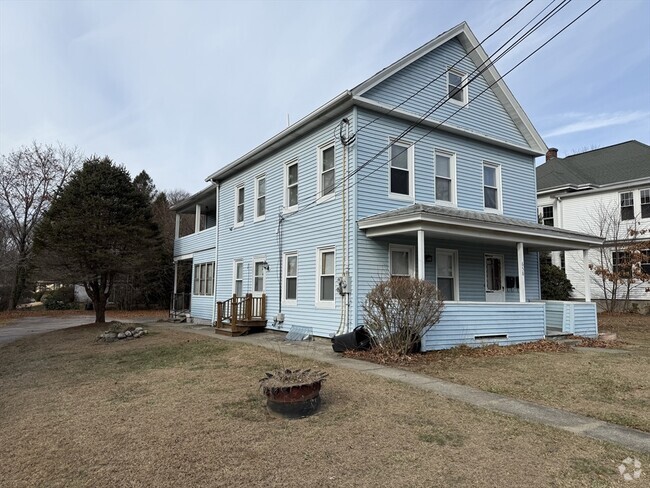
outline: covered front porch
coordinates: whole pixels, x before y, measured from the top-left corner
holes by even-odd
[[[557,250],[583,250],[585,276],[589,275],[588,249],[601,243],[601,238],[563,230],[500,215],[435,206],[414,205],[360,220],[359,227],[378,249],[388,249],[388,271],[390,276],[411,275],[435,282],[445,299],[445,307],[440,321],[423,340],[423,350],[442,349],[461,344],[478,345],[488,342],[510,344],[541,339],[552,333],[573,333],[593,337],[597,335],[596,308],[590,301],[589,288],[585,289],[586,302],[541,302],[538,252]]]

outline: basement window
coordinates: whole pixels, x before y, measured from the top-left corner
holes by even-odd
[[[508,338],[507,334],[489,334],[485,335],[478,335],[474,336],[474,340],[478,341],[482,341],[503,340],[507,340]]]

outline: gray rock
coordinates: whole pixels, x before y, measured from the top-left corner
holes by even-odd
[[[125,333],[121,332],[117,334],[117,338],[119,339],[123,339],[127,337],[126,336]]]
[[[125,334],[127,337],[131,337],[133,335],[132,331],[128,330],[125,333]]]
[[[145,330],[143,331],[145,335],[149,333],[149,331],[147,330]]]
[[[117,338],[118,334],[114,332],[108,331],[104,333],[104,338],[107,339],[113,339]]]
[[[136,329],[135,327],[135,332],[139,332],[144,330],[143,327],[137,327]]]

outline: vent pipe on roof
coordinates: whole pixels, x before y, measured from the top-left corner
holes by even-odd
[[[549,148],[546,154],[546,161],[557,158],[558,149],[556,148]]]

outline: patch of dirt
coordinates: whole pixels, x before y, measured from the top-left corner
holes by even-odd
[[[48,310],[44,309],[27,309],[0,311],[0,327],[4,326],[11,325],[17,320],[24,318],[35,317],[58,317],[81,316],[88,316],[90,320],[94,320],[95,316],[93,311],[79,310]],[[132,311],[120,310],[107,310],[106,315],[108,320],[112,320],[142,318],[153,318],[164,319],[168,318],[169,314],[168,310],[136,310]]]

